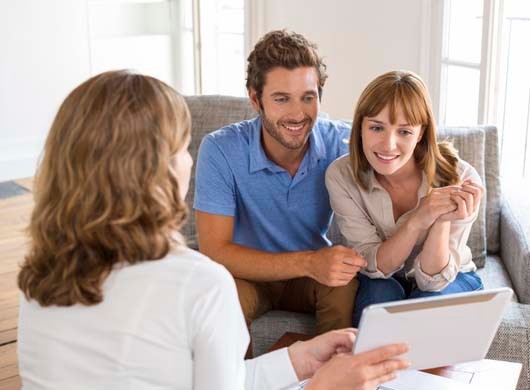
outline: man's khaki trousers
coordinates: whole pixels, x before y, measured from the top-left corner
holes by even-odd
[[[310,278],[298,278],[286,281],[270,282],[254,282],[236,278],[235,280],[240,301],[246,322],[249,329],[251,322],[269,310],[276,309],[307,313],[314,313],[316,317],[316,327],[317,335],[328,331],[352,326],[352,316],[356,293],[358,288],[358,282],[355,277],[348,285],[339,287],[328,287]]]

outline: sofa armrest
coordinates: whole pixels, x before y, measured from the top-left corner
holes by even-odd
[[[521,303],[530,304],[530,199],[528,196],[528,192],[523,190],[527,186],[522,186],[515,190],[511,190],[504,192],[501,204],[500,230],[501,258],[511,278],[516,293]]]
[[[530,389],[530,305],[511,303],[504,314],[503,318],[491,345],[486,357],[490,359],[522,363],[522,369],[517,388],[517,390],[525,390]]]

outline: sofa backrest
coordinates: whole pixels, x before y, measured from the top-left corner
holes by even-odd
[[[476,168],[485,185],[487,193],[487,201],[482,203],[478,220],[474,225],[468,242],[472,250],[473,257],[478,266],[482,266],[486,255],[486,248],[491,252],[497,252],[499,248],[500,188],[499,177],[499,163],[497,129],[492,126],[478,126],[476,127],[449,127],[439,129],[438,139],[450,139],[459,151],[460,157]],[[185,98],[192,116],[192,140],[190,146],[190,152],[195,162],[200,143],[204,135],[228,124],[251,118],[256,115],[247,98],[241,98],[222,96],[190,96]],[[195,221],[192,208],[194,193],[194,181],[195,171],[193,167],[189,192],[186,200],[190,210],[188,221],[182,230],[191,248],[197,248]]]
[[[485,201],[481,202],[481,208],[478,219],[474,224],[468,242],[473,254],[473,258],[478,267],[483,266],[487,251],[493,253],[498,252],[500,246],[499,241],[500,195],[499,160],[497,130],[495,126],[475,126],[473,127],[447,127],[438,129],[438,139],[442,140],[446,139],[452,141],[461,158],[471,164],[477,171],[481,178],[486,189]]]
[[[486,220],[487,248],[488,253],[499,253],[500,249],[500,224],[502,189],[501,187],[500,164],[500,154],[498,132],[497,126],[484,126],[485,138],[485,148],[484,152],[485,166],[485,175],[487,195]]]
[[[256,113],[249,102],[248,98],[242,98],[214,95],[212,96],[205,95],[201,96],[190,96],[184,97],[187,103],[191,114],[192,122],[192,137],[189,150],[194,162],[197,160],[197,153],[203,136],[226,125],[255,117]],[[189,246],[194,249],[198,248],[194,213],[192,208],[194,195],[195,169],[195,164],[193,164],[190,185],[186,200],[189,210],[188,220],[181,231],[186,238]]]

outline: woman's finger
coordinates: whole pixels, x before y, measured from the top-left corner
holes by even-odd
[[[406,344],[392,344],[386,346],[380,347],[369,351],[363,352],[354,356],[356,360],[363,364],[371,365],[379,363],[402,354],[408,351],[408,348]]]
[[[472,185],[468,184],[464,184],[462,189],[466,192],[471,193],[473,196],[473,201],[474,205],[473,212],[475,211],[479,204],[482,197],[483,192],[483,188],[480,186]]]
[[[386,376],[395,372],[395,371],[404,369],[410,366],[410,365],[407,361],[390,359],[385,361],[366,367],[365,373],[367,380],[376,380],[379,378]]]
[[[398,376],[397,375],[394,371],[393,373],[387,374],[377,378],[371,382],[369,386],[376,388],[380,385],[390,381],[396,378]]]
[[[451,185],[447,186],[436,188],[431,191],[431,193],[440,193],[453,192],[453,191],[461,189],[461,185]]]
[[[475,208],[474,199],[474,198],[473,194],[465,191],[461,191],[456,194],[462,197],[466,203],[466,207],[467,209],[468,215],[472,214]]]
[[[458,207],[458,208],[455,212],[457,219],[464,219],[468,214],[467,206],[465,201],[463,197],[462,197],[460,193],[455,193],[453,196],[453,200],[457,203]]]

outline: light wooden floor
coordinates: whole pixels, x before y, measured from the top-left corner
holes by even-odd
[[[11,390],[20,389],[20,381],[18,375],[18,369],[16,357],[16,350],[18,306],[18,290],[16,286],[16,277],[19,265],[22,261],[26,248],[26,236],[24,230],[27,226],[33,205],[32,194],[26,194],[0,200],[0,390]],[[22,179],[15,182],[29,189],[33,188],[31,179]]]

